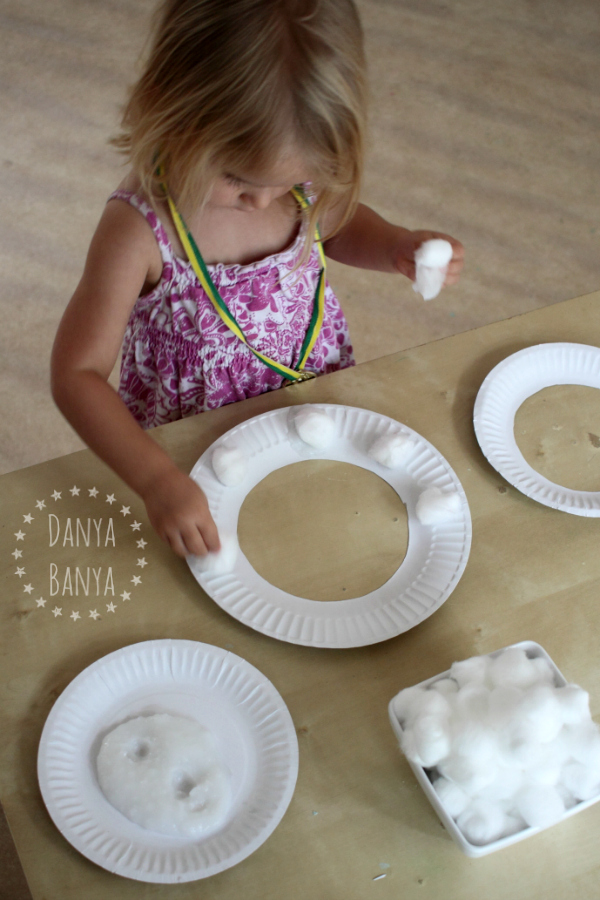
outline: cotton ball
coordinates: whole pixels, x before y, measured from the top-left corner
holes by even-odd
[[[457,824],[467,840],[476,845],[483,845],[499,839],[505,825],[505,815],[500,805],[487,801],[475,800],[457,817]]]
[[[512,720],[516,709],[523,697],[523,693],[519,688],[499,686],[495,688],[491,691],[489,696],[488,719],[490,727],[498,731],[503,731]]]
[[[450,731],[446,720],[439,716],[425,715],[418,718],[413,727],[415,746],[424,767],[429,768],[436,765],[448,755],[450,748]]]
[[[294,418],[294,426],[299,436],[305,443],[318,450],[324,450],[332,441],[335,435],[336,429],[335,423],[329,415],[309,407],[304,407],[299,409]]]
[[[441,491],[438,487],[433,486],[423,491],[419,497],[416,506],[416,516],[423,525],[434,525],[439,524],[457,516],[461,509],[461,499],[457,491],[445,492]]]
[[[432,785],[441,803],[452,818],[456,819],[463,811],[470,801],[469,795],[465,793],[459,785],[454,783],[443,777],[439,777]]]
[[[450,699],[458,692],[458,683],[451,678],[444,678],[431,684],[431,689],[436,691]]]
[[[600,733],[598,727],[592,720],[577,725],[565,726],[563,730],[563,735],[568,747],[568,750],[573,759],[587,766],[593,767],[600,766]]]
[[[505,650],[490,661],[489,676],[494,685],[512,686],[525,689],[537,682],[538,678],[537,671],[523,649],[513,647]]]
[[[564,802],[556,789],[550,786],[538,785],[531,785],[520,791],[516,798],[516,808],[528,826],[533,827],[546,827],[555,823],[564,815],[565,809]]]
[[[538,682],[553,685],[555,677],[553,669],[545,658],[541,657],[537,657],[530,660],[531,665],[536,673]]]
[[[413,721],[417,714],[421,705],[425,690],[419,687],[414,686],[405,689],[398,693],[393,700],[393,706],[394,712],[398,719],[402,723],[409,723]]]
[[[561,776],[564,760],[564,756],[560,742],[554,740],[543,745],[542,753],[533,765],[526,770],[526,776],[529,781],[533,783],[554,786],[558,783]]]
[[[455,701],[455,706],[459,719],[474,722],[487,723],[489,714],[489,701],[490,693],[485,687],[468,683],[458,691]]]
[[[248,461],[240,449],[236,447],[232,447],[224,445],[220,445],[213,450],[212,459],[212,464],[213,470],[217,478],[224,486],[231,487],[239,485],[243,481],[246,476],[248,467]]]
[[[187,558],[193,571],[200,574],[221,575],[229,574],[234,570],[239,547],[237,539],[234,535],[228,534],[220,534],[221,549],[216,552],[210,552],[203,556],[190,555]]]
[[[476,761],[459,756],[452,752],[446,758],[438,763],[437,768],[441,775],[459,786],[472,797],[476,796],[488,785],[493,781],[496,775],[497,767],[489,764],[482,765]]]
[[[424,762],[421,758],[418,751],[415,735],[411,726],[402,731],[400,742],[400,747],[407,759],[420,766],[424,767]]]
[[[455,728],[452,745],[452,752],[480,766],[495,764],[498,760],[498,744],[495,734],[489,729],[475,720],[461,721],[458,727],[454,721]]]
[[[419,698],[419,702],[416,711],[417,715],[422,715],[449,716],[451,713],[451,707],[446,697],[438,692],[427,688]]]
[[[382,435],[371,446],[368,452],[368,456],[385,467],[394,468],[401,466],[406,460],[414,448],[414,443],[407,436],[399,434]]]
[[[589,720],[590,716],[589,701],[589,694],[577,685],[570,684],[556,690],[556,695],[561,707],[563,723],[570,725],[577,724]]]
[[[481,789],[478,796],[483,799],[499,802],[511,799],[522,786],[524,777],[522,769],[512,766],[503,765],[497,768],[496,774],[492,782]]]
[[[529,689],[525,694],[518,706],[516,711],[515,732],[524,738],[546,743],[555,739],[562,727],[563,722],[561,706],[555,694],[555,690],[549,686],[538,684]]]
[[[583,801],[590,799],[600,793],[600,769],[597,767],[590,768],[579,762],[571,762],[566,765],[563,770],[561,776],[561,782],[572,795],[577,799]]]
[[[451,243],[442,239],[432,239],[423,243],[416,251],[414,255],[415,263],[415,281],[412,288],[422,295],[425,300],[433,299],[439,294],[445,279],[448,265],[452,257],[453,252]]]
[[[459,686],[462,687],[468,683],[472,684],[481,685],[485,684],[489,663],[489,659],[484,656],[478,656],[452,663],[450,673],[451,677],[455,679]]]
[[[560,780],[555,787],[556,790],[563,802],[566,810],[570,809],[577,805],[579,802]]]

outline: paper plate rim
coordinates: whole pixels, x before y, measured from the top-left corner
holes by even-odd
[[[334,404],[316,403],[306,405],[326,412],[336,420],[338,451],[315,451],[290,434],[290,419],[302,405],[278,408],[244,421],[223,434],[206,449],[192,468],[191,476],[204,491],[218,528],[227,523],[236,529],[239,510],[248,492],[273,470],[309,458],[348,461],[373,472],[384,480],[401,496],[407,507],[409,526],[409,544],[406,557],[394,574],[384,585],[364,597],[330,603],[323,603],[293,596],[275,587],[258,575],[240,550],[234,573],[223,576],[199,574],[188,560],[193,575],[209,596],[236,619],[266,635],[300,645],[327,648],[346,648],[370,645],[396,636],[418,624],[436,611],[451,594],[464,572],[470,551],[472,528],[467,496],[455,472],[439,451],[416,431],[388,416],[358,407]],[[277,465],[262,467],[260,478],[254,470],[240,488],[224,488],[215,477],[210,461],[215,446],[234,443],[240,431],[245,431],[250,468],[261,456],[283,454]],[[432,485],[454,489],[461,498],[460,517],[436,526],[422,526],[415,517],[414,508],[419,492]],[[392,432],[405,434],[415,443],[415,452],[404,468],[389,469],[372,460],[366,451],[376,437]],[[427,544],[418,573],[400,595],[394,595],[395,586],[416,566],[421,544]],[[410,485],[411,501],[402,496],[399,484]],[[339,454],[341,444],[346,456]]]
[[[473,415],[474,428],[478,443],[488,462],[513,486],[526,496],[548,507],[579,516],[600,517],[600,492],[574,490],[550,481],[527,463],[514,438],[514,420],[516,412],[525,400],[544,388],[564,384],[570,384],[600,388],[600,348],[590,345],[565,342],[548,342],[527,347],[506,357],[491,370],[483,381],[476,398]]]

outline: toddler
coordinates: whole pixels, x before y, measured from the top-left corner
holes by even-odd
[[[52,354],[52,390],[58,406],[87,444],[143,498],[154,529],[181,556],[219,550],[219,538],[203,493],[143,430],[354,364],[346,319],[325,277],[325,256],[356,266],[415,277],[414,253],[426,239],[444,237],[454,248],[445,284],[457,282],[464,252],[459,242],[438,232],[412,231],[390,224],[358,201],[362,169],[365,116],[365,73],[361,27],[353,0],[169,0],[161,7],[145,70],[129,96],[117,145],[127,156],[131,170],[108,201],[91,243],[83,276],[63,317]],[[123,350],[119,394],[107,383],[121,346]]]

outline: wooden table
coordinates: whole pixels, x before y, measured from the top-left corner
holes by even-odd
[[[453,466],[467,492],[473,521],[473,546],[466,572],[453,594],[437,612],[411,631],[380,644],[351,650],[323,650],[279,642],[251,630],[226,614],[201,591],[185,565],[153,536],[141,502],[87,450],[2,477],[2,520],[0,536],[3,586],[1,679],[2,701],[0,786],[1,797],[34,900],[169,898],[363,900],[368,897],[461,900],[468,898],[585,898],[600,895],[600,804],[522,843],[479,860],[466,859],[448,837],[399,752],[387,718],[387,702],[398,690],[448,668],[453,661],[530,638],[545,647],[567,678],[589,689],[593,714],[600,710],[600,667],[597,662],[600,633],[600,520],[559,513],[525,498],[489,466],[478,448],[472,425],[473,400],[484,377],[504,356],[539,342],[568,341],[600,345],[600,295],[596,293],[371,362],[349,370],[157,429],[153,434],[186,471],[214,439],[239,422],[273,408],[304,402],[328,402],[368,408],[402,421],[433,443]],[[268,841],[240,865],[207,880],[174,886],[144,884],[114,876],[77,854],[56,830],[45,809],[36,780],[36,752],[44,722],[57,696],[81,670],[105,654],[133,642],[164,637],[195,639],[230,649],[260,669],[280,691],[296,724],[300,750],[299,782],[287,814]],[[592,421],[595,397],[581,408],[590,466],[600,462]],[[76,547],[76,517],[103,519],[98,528],[91,522],[91,547]],[[102,570],[83,594],[86,566]],[[365,516],[365,542],[376,537]],[[282,567],[293,550],[288,543],[281,553]],[[105,530],[112,515],[116,542]],[[116,587],[114,597],[107,579],[109,565]],[[67,563],[72,566],[72,597],[66,574]],[[72,518],[73,551],[66,519]],[[321,517],[331,524],[335,510]],[[337,548],[343,565],[344,541]],[[377,549],[370,548],[376,569]]]

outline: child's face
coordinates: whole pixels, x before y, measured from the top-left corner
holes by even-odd
[[[214,208],[226,208],[249,212],[266,209],[272,203],[289,192],[295,185],[311,180],[305,164],[297,154],[288,154],[277,163],[265,170],[253,172],[243,172],[225,171],[217,179],[208,198],[208,205]]]

